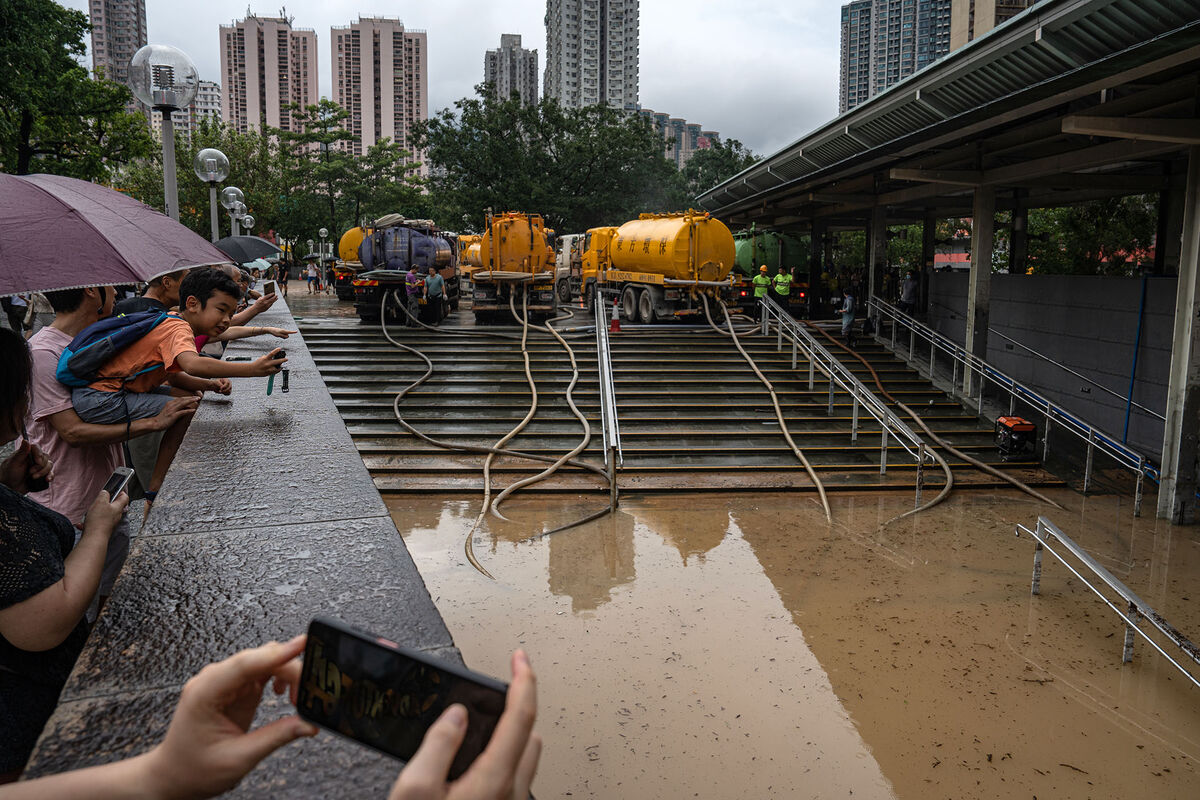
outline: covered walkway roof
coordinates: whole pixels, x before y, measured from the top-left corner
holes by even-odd
[[[969,216],[975,187],[996,188],[998,208],[1062,205],[1107,196],[1164,190],[1171,181],[1171,166],[1188,146],[1200,144],[1200,2],[1189,0],[1044,0],[1017,17],[697,197],[699,205],[732,223],[804,231],[818,221],[831,226],[861,226],[875,208],[884,208],[888,222],[918,221],[929,216]]]

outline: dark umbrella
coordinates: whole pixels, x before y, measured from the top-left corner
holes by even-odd
[[[231,260],[237,263],[244,263],[272,255],[277,255],[282,252],[279,247],[260,237],[248,235],[227,236],[215,243],[216,247],[229,256]]]
[[[156,276],[186,268],[226,263],[229,258],[205,239],[174,220],[128,196],[107,187],[67,177],[43,174],[16,176],[0,173],[0,295],[31,291],[48,291],[86,286],[119,285],[151,280]]]

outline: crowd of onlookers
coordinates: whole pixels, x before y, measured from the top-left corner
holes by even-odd
[[[277,301],[277,293],[261,294],[252,287],[256,276],[231,265],[175,271],[155,278],[138,293],[127,287],[96,286],[32,294],[4,305],[10,328],[0,329],[0,445],[16,444],[0,465],[0,735],[0,785],[18,779],[127,557],[131,534],[126,507],[132,498],[144,499],[149,510],[204,393],[231,394],[230,378],[274,375],[287,361],[278,348],[253,361],[225,361],[221,355],[228,340],[260,335],[286,338],[295,331],[247,324]],[[286,644],[268,644],[206,668],[186,686],[163,743],[137,758],[43,779],[0,786],[0,797],[123,797],[133,786],[152,797],[209,796],[231,788],[259,761],[278,747],[317,730],[295,716],[249,731],[265,683],[295,695],[303,636]],[[521,653],[516,656],[508,709],[486,753],[451,787],[445,779],[466,728],[461,708],[453,707],[438,720],[394,787],[392,797],[527,797],[541,742],[531,731],[536,705],[532,671]],[[105,320],[110,330],[137,330],[137,336],[84,379],[75,374],[72,352]],[[138,480],[115,497],[103,489],[110,476],[128,463]]]

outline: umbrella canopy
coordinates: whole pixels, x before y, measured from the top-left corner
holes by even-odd
[[[0,173],[0,295],[31,291],[48,291],[69,288],[136,283],[181,269],[229,262],[228,257],[206,240],[169,217],[113,189],[72,178],[43,174],[16,176]]]
[[[277,255],[282,251],[279,247],[260,237],[247,235],[225,237],[214,244],[217,248],[228,255],[231,260],[237,263],[244,263],[271,255]]]

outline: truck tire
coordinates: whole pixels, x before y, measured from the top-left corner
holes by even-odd
[[[582,293],[585,308],[589,313],[594,311],[595,297],[595,291],[596,285],[594,281],[589,281],[584,289]]]
[[[571,302],[571,289],[569,279],[563,278],[556,283],[556,291],[559,304],[566,305]]]
[[[643,289],[640,293],[638,300],[638,320],[643,324],[653,324],[655,320],[654,304],[652,294],[650,289]]]
[[[638,290],[632,286],[627,286],[624,290],[622,297],[622,316],[628,321],[632,322],[636,320],[637,309],[638,305]]]

